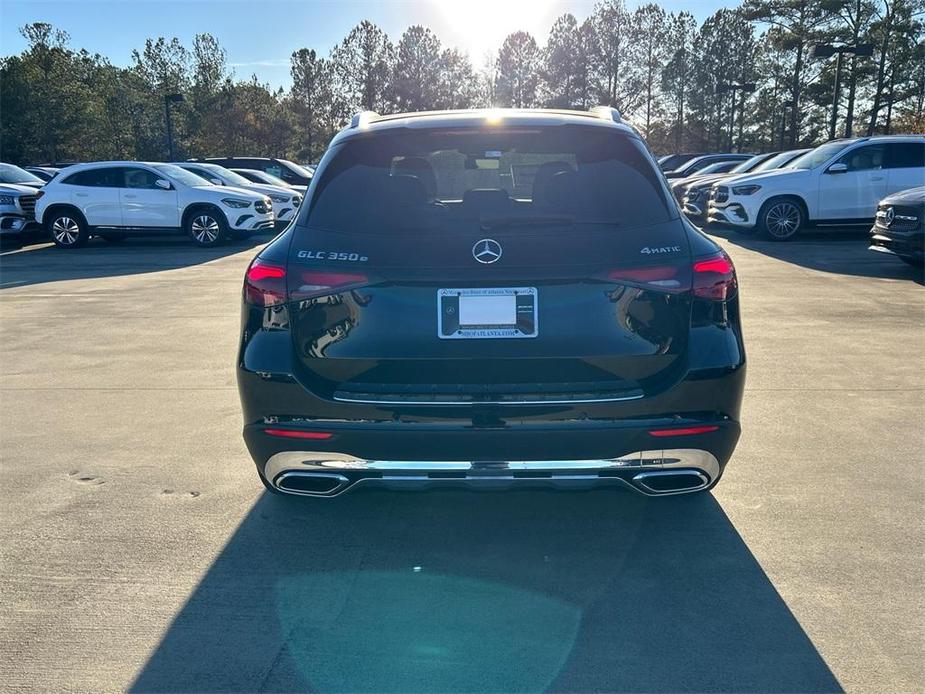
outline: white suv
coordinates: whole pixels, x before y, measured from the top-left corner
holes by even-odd
[[[201,162],[175,162],[176,165],[201,177],[212,184],[222,186],[230,186],[255,192],[268,196],[272,201],[277,228],[285,227],[292,220],[302,201],[302,195],[290,188],[254,182],[220,165]]]
[[[241,189],[215,186],[172,164],[120,161],[74,165],[63,170],[40,191],[35,210],[36,219],[46,227],[56,245],[69,248],[81,246],[94,234],[112,241],[136,234],[186,233],[199,246],[219,245],[226,237],[244,238],[254,232],[274,229],[274,216],[270,199],[265,195]]]
[[[892,193],[920,185],[925,181],[925,136],[884,136],[832,141],[814,149],[789,164],[789,168],[739,177],[729,184],[721,182],[712,187],[708,210],[708,222],[732,226],[742,232],[761,231],[774,240],[791,240],[806,224],[842,226],[857,224],[871,225],[880,199]]]

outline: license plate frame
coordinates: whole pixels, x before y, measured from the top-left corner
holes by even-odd
[[[507,339],[534,338],[538,336],[538,290],[534,287],[492,287],[488,288],[442,288],[437,291],[437,334],[440,339]],[[460,324],[461,304],[468,297],[502,297],[514,296],[514,323],[484,325]]]

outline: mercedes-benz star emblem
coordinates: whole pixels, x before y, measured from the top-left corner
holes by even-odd
[[[894,220],[895,212],[892,207],[888,207],[884,215],[884,221],[887,226],[891,225],[892,221]]]
[[[479,263],[486,264],[490,264],[499,260],[502,255],[502,247],[495,239],[486,238],[478,241],[473,245],[472,252],[473,256]]]

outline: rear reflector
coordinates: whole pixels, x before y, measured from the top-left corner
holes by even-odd
[[[246,273],[244,288],[244,297],[246,302],[253,305],[269,307],[282,305],[285,303],[286,281],[286,272],[285,267],[266,262],[257,257],[249,267]]]
[[[285,438],[321,440],[326,440],[331,438],[333,434],[329,432],[303,431],[299,430],[275,429],[264,429],[264,433],[273,436]]]
[[[667,437],[691,435],[702,434],[719,430],[719,426],[713,425],[700,426],[668,429],[652,430],[648,432],[651,436],[660,437]]]

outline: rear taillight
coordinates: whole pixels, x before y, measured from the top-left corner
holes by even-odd
[[[686,288],[682,276],[682,268],[674,266],[654,266],[650,267],[626,268],[609,271],[607,276],[610,281],[640,285],[663,291],[682,291]]]
[[[721,253],[713,257],[695,261],[692,267],[693,281],[692,292],[696,297],[717,301],[724,301],[735,296],[737,289],[737,283],[735,269],[731,260],[725,253]]]
[[[267,262],[257,258],[250,265],[246,274],[244,288],[244,297],[246,302],[253,305],[269,307],[283,305],[286,300],[286,271],[285,267]]]
[[[292,288],[293,298],[301,299],[332,294],[366,285],[370,282],[368,276],[361,273],[355,273],[335,272],[305,269],[300,271],[298,285]]]
[[[611,270],[606,276],[609,281],[638,286],[647,289],[669,293],[680,293],[690,290],[695,297],[722,302],[736,295],[737,286],[735,270],[732,262],[724,252],[718,255],[694,261],[691,265],[677,265],[649,266]]]

